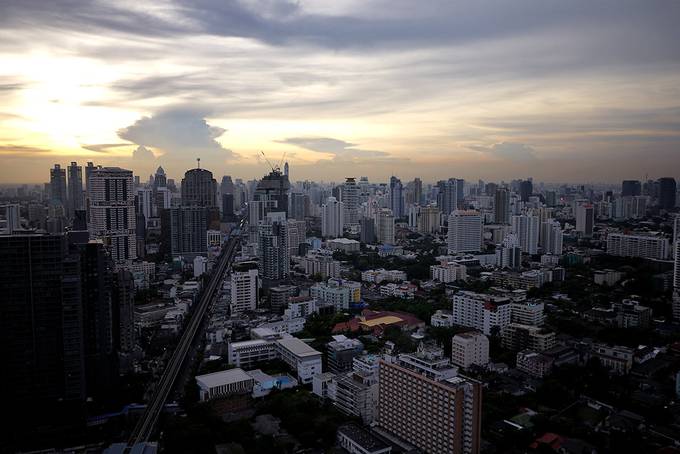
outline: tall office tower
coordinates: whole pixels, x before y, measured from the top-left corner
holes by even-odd
[[[670,210],[674,209],[676,204],[676,199],[677,187],[675,179],[671,177],[663,177],[658,180],[659,190],[659,207],[663,209]]]
[[[133,186],[133,175],[131,171],[115,167],[102,167],[92,171],[89,178],[90,188],[90,221],[89,228],[91,238],[101,239],[109,250],[116,266],[124,265],[137,258],[136,247],[136,222]]]
[[[344,218],[343,222],[344,226],[355,226],[359,224],[359,188],[354,178],[348,177],[343,185],[342,192],[342,202],[344,205]]]
[[[623,197],[628,196],[637,196],[641,195],[641,182],[637,180],[623,180],[622,185],[622,189],[621,194]]]
[[[32,401],[48,407],[55,405],[60,399],[81,399],[85,397],[85,385],[82,320],[82,305],[78,260],[68,256],[66,235],[23,234],[19,235],[0,236],[0,280],[3,290],[2,304],[0,304],[0,351],[3,361],[3,372],[0,376],[0,383],[6,392],[3,401],[12,411],[12,419],[19,405],[29,405]]]
[[[360,242],[367,244],[372,244],[376,242],[376,234],[375,223],[374,219],[368,218],[360,218]]]
[[[224,193],[221,195],[222,203],[222,220],[226,222],[230,222],[234,221],[234,195],[231,193]]]
[[[520,184],[520,198],[522,202],[527,202],[529,201],[529,197],[533,194],[533,184],[531,180],[523,180]]]
[[[376,220],[375,218],[377,242],[385,244],[394,244],[395,240],[394,229],[395,217],[390,209],[380,209],[376,214]]]
[[[112,294],[112,264],[101,240],[73,245],[78,251],[80,258],[82,296],[83,350],[84,354],[87,397],[102,398],[108,396],[114,387],[118,376],[116,349],[114,339],[117,329],[114,325],[114,309]]]
[[[465,185],[465,180],[463,179],[456,179],[456,204],[457,209],[464,209]]]
[[[182,181],[181,190],[181,200],[183,206],[194,206],[214,208],[217,207],[217,200],[216,196],[217,190],[217,184],[211,172],[205,169],[198,168],[187,171]]]
[[[673,283],[673,287],[675,292],[680,292],[680,240],[676,239],[673,250],[674,250],[674,266]]]
[[[490,196],[495,196],[496,190],[497,190],[499,186],[495,183],[486,183],[484,187],[484,191],[485,195]]]
[[[67,169],[68,179],[68,195],[67,214],[70,220],[72,219],[76,210],[82,210],[84,207],[84,201],[82,179],[82,167],[78,166],[76,162],[71,162]]]
[[[546,191],[545,195],[546,205],[549,207],[553,207],[557,206],[557,195],[556,191]]]
[[[135,292],[134,278],[131,272],[124,269],[120,269],[112,276],[112,295],[114,339],[114,344],[117,351],[124,355],[133,352],[136,338],[134,320]]]
[[[20,205],[16,204],[7,204],[0,207],[0,214],[4,215],[4,225],[0,229],[0,233],[7,234],[11,234],[20,229],[21,228],[20,217]]]
[[[230,278],[231,282],[231,294],[230,307],[231,315],[238,314],[249,311],[253,311],[257,308],[259,287],[258,266],[257,262],[241,262],[233,265]]]
[[[335,197],[328,197],[325,204],[322,205],[322,237],[327,238],[331,238],[342,237],[344,221],[344,203],[337,201]]]
[[[401,218],[404,214],[403,186],[401,180],[394,176],[393,175],[390,179],[389,195],[390,199],[390,207],[392,211],[395,218]]]
[[[182,256],[187,260],[191,260],[199,255],[205,255],[207,250],[207,237],[208,224],[207,222],[208,216],[207,212],[208,208],[199,206],[181,206],[169,208],[170,235],[171,253],[173,258]]]
[[[153,189],[156,190],[159,188],[162,188],[167,187],[167,177],[165,172],[161,165],[157,169],[155,174],[153,178]]]
[[[508,189],[504,187],[498,187],[495,192],[494,197],[494,220],[496,224],[503,224],[505,225],[510,224],[510,194]]]
[[[290,206],[289,217],[302,222],[305,218],[306,212],[305,208],[306,202],[306,195],[302,193],[290,193]]]
[[[553,219],[549,219],[541,223],[541,232],[539,246],[541,246],[543,253],[547,253],[557,255],[561,255],[563,251],[563,232],[560,223]]]
[[[586,237],[591,237],[593,233],[594,225],[594,208],[592,204],[586,203],[581,203],[576,206],[576,226],[575,231],[580,233]]]
[[[306,222],[293,219],[289,219],[287,222],[288,236],[288,240],[289,256],[294,256],[300,255],[300,246],[306,243]]]
[[[232,180],[232,176],[226,175],[222,177],[222,178],[220,186],[220,193],[224,195],[225,194],[234,194],[235,192],[235,186]]]
[[[289,254],[287,224],[284,212],[269,212],[267,217],[258,227],[258,236],[259,274],[262,279],[270,281],[282,280],[288,278],[290,269],[290,258]]]
[[[66,209],[68,201],[67,194],[67,187],[66,174],[65,170],[61,168],[59,164],[55,164],[54,168],[50,169],[50,204],[63,206]]]
[[[424,202],[423,191],[423,184],[421,179],[417,177],[416,177],[413,182],[413,191],[414,203],[419,204],[423,204]]]
[[[254,194],[254,200],[259,201],[264,203],[264,210],[265,214],[271,212],[288,212],[288,193],[290,188],[290,184],[287,176],[281,173],[279,169],[274,169],[269,174],[264,176],[257,185]]]
[[[153,216],[154,212],[154,204],[153,189],[146,187],[141,187],[136,189],[136,212],[144,216],[145,220],[149,219]]]
[[[481,215],[478,211],[470,210],[455,210],[449,215],[448,224],[448,253],[455,254],[462,252],[472,252],[481,250],[482,240],[482,219]]]
[[[422,234],[432,234],[440,231],[440,221],[441,213],[436,205],[428,205],[420,208],[416,224],[417,231]]]
[[[289,177],[289,163],[287,162],[285,162],[284,167],[284,174],[288,179]]]
[[[378,427],[400,438],[427,453],[468,454],[478,454],[480,450],[481,416],[481,399],[482,387],[481,383],[457,374],[457,368],[450,365],[449,360],[444,357],[441,349],[428,348],[421,345],[415,354],[400,354],[390,362],[380,361],[379,376]]]
[[[438,193],[437,194],[437,204],[440,208],[441,211],[444,216],[448,217],[452,211],[456,210],[458,205],[457,196],[458,193],[457,188],[457,181],[455,178],[451,178],[445,181],[441,181],[437,182]]]
[[[511,218],[512,226],[512,232],[517,235],[522,252],[533,255],[538,253],[539,227],[539,220],[538,216],[528,215],[516,215]]]

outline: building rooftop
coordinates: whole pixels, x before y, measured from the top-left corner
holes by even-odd
[[[198,376],[196,376],[196,381],[201,387],[210,388],[217,386],[245,381],[253,379],[246,372],[239,368],[236,368],[217,372]]]
[[[284,348],[292,353],[297,356],[304,357],[314,356],[317,355],[321,355],[321,353],[310,346],[301,340],[292,336],[287,338],[280,339],[275,341]]]
[[[374,451],[388,448],[389,446],[384,442],[371,434],[371,433],[357,425],[353,424],[348,424],[338,428],[338,431],[353,441],[367,451]]]

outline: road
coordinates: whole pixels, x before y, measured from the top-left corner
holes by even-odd
[[[193,311],[191,318],[180,339],[156,387],[152,398],[149,402],[144,413],[136,425],[128,440],[128,446],[131,447],[138,443],[149,441],[154,432],[157,421],[168,397],[186,361],[187,354],[190,350],[199,329],[203,325],[202,321],[215,296],[216,292],[221,284],[225,273],[231,264],[239,243],[239,237],[235,235],[229,239],[222,253],[198,304]]]

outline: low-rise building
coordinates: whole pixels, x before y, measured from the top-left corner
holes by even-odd
[[[553,362],[552,358],[541,353],[529,350],[525,350],[517,353],[516,365],[517,369],[537,378],[542,378],[548,375],[552,367]]]
[[[462,368],[468,368],[473,365],[482,366],[486,366],[489,361],[489,340],[485,335],[479,332],[472,331],[455,335],[452,339],[452,355],[451,363]]]
[[[304,384],[311,383],[314,375],[322,372],[322,354],[301,340],[291,336],[287,336],[275,341],[274,345],[279,357],[297,372],[298,379]]]
[[[346,238],[334,238],[326,241],[326,245],[328,249],[341,251],[347,253],[354,253],[360,251],[360,242],[358,241]]]
[[[338,428],[337,435],[338,445],[350,454],[388,454],[392,452],[391,446],[372,435],[366,430],[359,426],[354,424],[348,424]]]
[[[511,323],[505,327],[501,334],[502,338],[502,346],[507,349],[513,351],[530,350],[538,352],[542,352],[556,346],[556,336],[555,332],[536,326],[516,323]]]
[[[602,270],[597,270],[593,272],[593,277],[595,284],[600,285],[606,285],[611,287],[620,281],[623,277],[623,273],[615,270],[607,269]]]
[[[431,279],[443,283],[448,283],[467,280],[467,268],[465,265],[454,262],[444,262],[437,265],[430,266]]]
[[[413,299],[418,288],[416,285],[409,283],[395,284],[397,283],[388,283],[380,287],[380,294],[384,296],[390,296],[402,299]]]
[[[235,394],[251,394],[253,390],[254,382],[253,378],[240,368],[226,370],[208,374],[196,376],[196,382],[199,388],[199,396],[201,401],[206,401],[221,398],[228,397]]]
[[[599,359],[603,366],[617,374],[622,375],[629,373],[633,365],[634,350],[630,348],[622,346],[610,346],[603,344],[593,344],[591,347],[590,356]]]
[[[406,272],[399,270],[392,270],[378,269],[376,270],[371,270],[363,271],[361,275],[362,282],[366,282],[379,284],[383,282],[393,282],[397,283],[405,281],[407,278]]]
[[[362,342],[357,339],[350,339],[343,335],[334,335],[332,341],[326,344],[328,371],[336,374],[350,371],[353,366],[353,360],[363,352],[364,346]]]
[[[431,317],[430,324],[434,327],[454,327],[454,321],[452,311],[444,310],[437,310]]]

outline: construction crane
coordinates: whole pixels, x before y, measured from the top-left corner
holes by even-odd
[[[264,152],[261,150],[260,152],[268,164],[271,168],[273,172],[281,172],[281,166],[286,155],[286,152],[284,152],[282,157],[278,164],[275,166],[272,164],[266,156]]]

